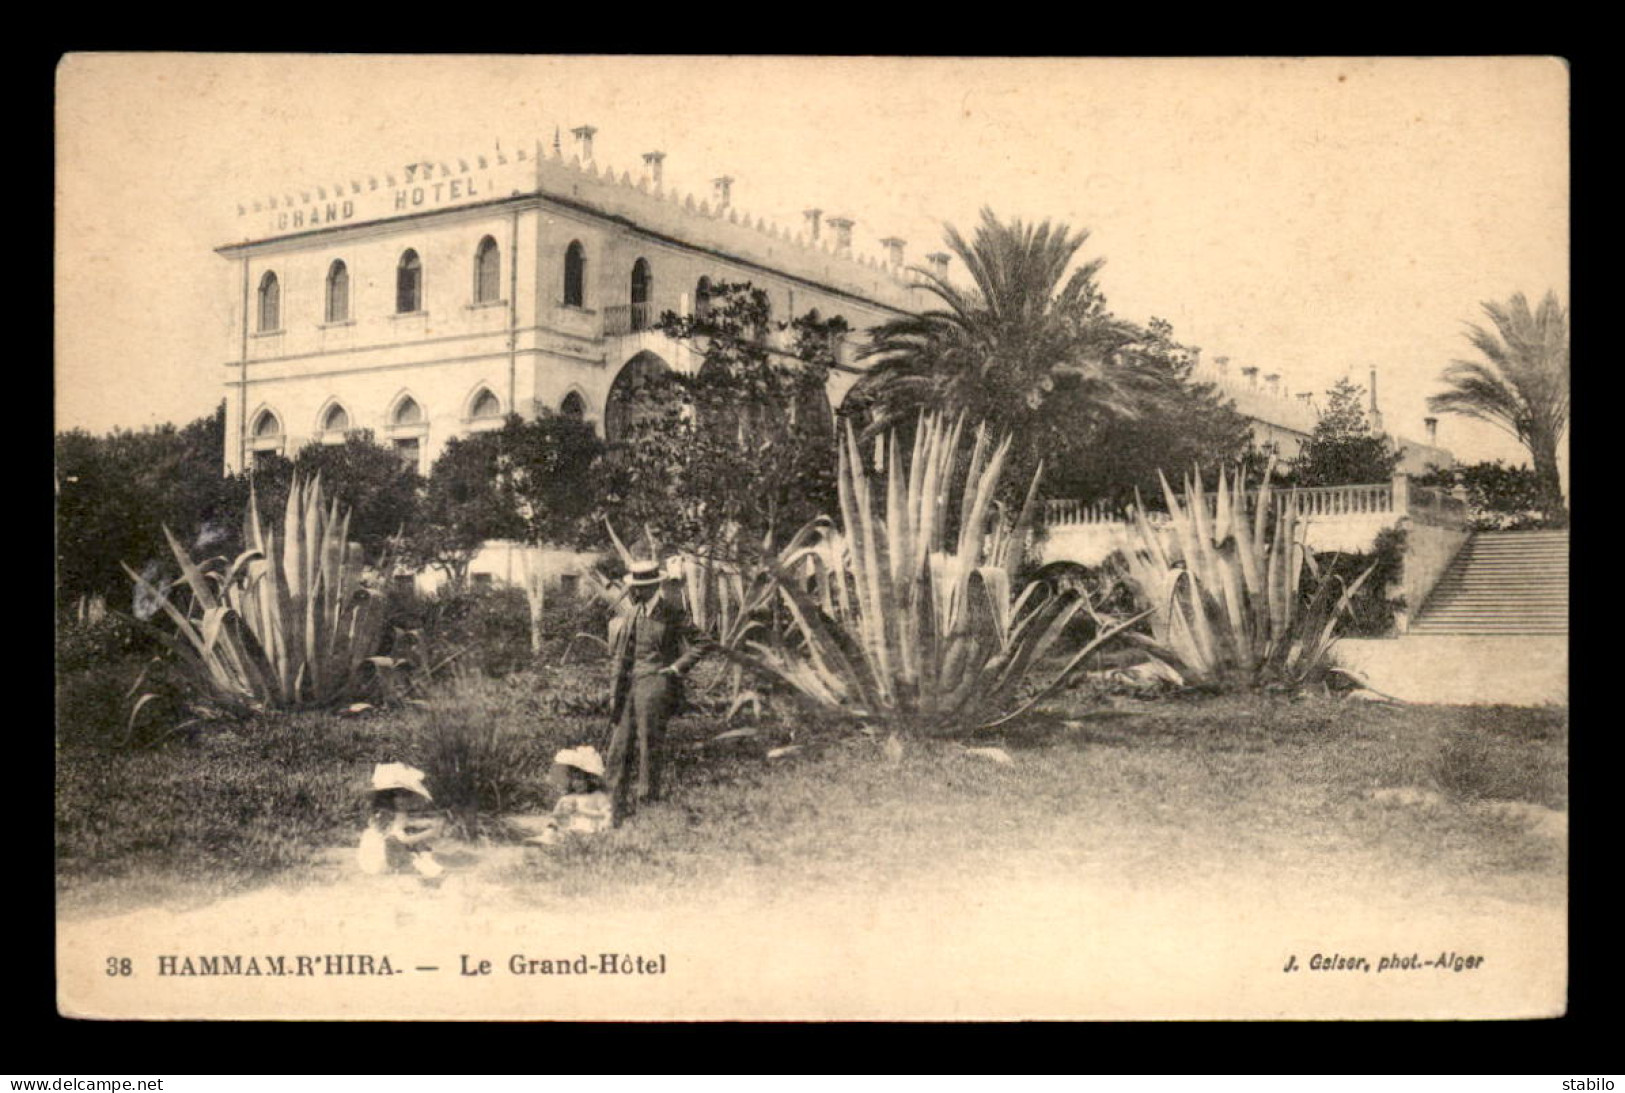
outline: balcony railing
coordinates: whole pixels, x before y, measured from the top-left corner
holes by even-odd
[[[609,306],[603,309],[605,336],[619,336],[650,329],[658,316],[651,303],[643,302]]]
[[[1394,511],[1394,491],[1391,483],[1308,488],[1291,491],[1276,491],[1280,503],[1289,497],[1296,495],[1299,516],[1341,516],[1389,513]]]
[[[1441,489],[1411,485],[1405,476],[1397,476],[1393,481],[1384,483],[1296,489],[1271,489],[1273,503],[1279,505],[1295,498],[1298,515],[1303,518],[1318,519],[1391,515],[1408,516],[1417,522],[1449,527],[1465,526],[1468,510],[1464,501]],[[1128,510],[1107,504],[1061,499],[1045,501],[1043,517],[1048,526],[1080,526],[1127,523],[1129,519]],[[1217,495],[1211,492],[1205,495],[1210,507]],[[1257,490],[1248,492],[1250,502],[1256,500]]]

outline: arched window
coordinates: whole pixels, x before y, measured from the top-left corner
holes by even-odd
[[[285,440],[282,423],[273,411],[267,409],[260,412],[254,420],[251,430],[252,467],[262,466],[268,458],[282,454]]]
[[[422,310],[422,271],[420,259],[414,250],[408,249],[401,257],[397,271],[397,313],[413,313]]]
[[[338,323],[349,319],[349,279],[346,264],[341,260],[335,260],[330,266],[326,287],[326,323]]]
[[[392,425],[414,425],[423,423],[423,414],[420,406],[412,397],[408,396],[401,400],[397,406],[392,419]]]
[[[253,434],[256,440],[274,439],[280,437],[283,432],[281,424],[275,413],[269,410],[265,410],[258,416],[253,430]]]
[[[568,418],[579,421],[585,418],[586,411],[585,400],[578,392],[571,392],[563,398],[560,406],[561,414]]]
[[[425,417],[420,405],[410,395],[400,398],[390,418],[391,443],[398,456],[407,467],[416,473],[423,473],[424,438],[426,434]]]
[[[634,331],[647,329],[650,324],[650,299],[652,291],[652,276],[649,264],[645,259],[639,258],[632,267],[630,287],[630,329]]]
[[[500,256],[497,244],[491,236],[486,236],[480,242],[476,250],[475,261],[475,287],[474,300],[476,304],[497,302],[501,299],[500,284]]]
[[[321,427],[323,432],[330,433],[340,433],[350,429],[350,421],[348,413],[341,404],[334,403],[323,416]]]
[[[488,389],[482,389],[471,403],[470,417],[474,420],[500,418],[502,414],[501,404],[497,397]]]
[[[258,332],[275,332],[280,329],[280,290],[277,275],[271,271],[267,271],[262,277],[258,291]]]
[[[573,241],[566,250],[564,266],[564,303],[569,306],[584,307],[584,290],[586,278],[586,258],[583,246],[577,241]]]
[[[708,319],[712,311],[711,299],[712,287],[711,279],[707,276],[701,276],[696,286],[695,297],[695,316],[700,319]]]

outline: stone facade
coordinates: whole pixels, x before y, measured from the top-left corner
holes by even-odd
[[[852,386],[860,331],[919,306],[923,291],[910,285],[899,262],[853,256],[842,239],[816,239],[662,187],[646,169],[636,180],[593,163],[588,143],[586,162],[541,148],[414,164],[378,176],[238,203],[243,238],[218,250],[241,268],[232,350],[225,364],[228,406],[226,470],[242,468],[260,451],[294,452],[312,440],[340,440],[345,429],[368,428],[427,472],[448,438],[497,424],[509,411],[532,417],[538,407],[582,413],[604,427],[611,386],[631,360],[651,354],[668,367],[693,367],[683,348],[646,328],[664,311],[691,312],[701,277],[713,283],[749,281],[768,292],[777,320],[816,310],[846,319],[855,333],[830,384],[835,406]]]

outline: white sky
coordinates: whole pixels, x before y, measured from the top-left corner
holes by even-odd
[[[1164,316],[1187,344],[1283,375],[1290,389],[1322,391],[1351,369],[1360,383],[1374,363],[1389,428],[1421,439],[1425,397],[1452,356],[1471,355],[1461,332],[1483,300],[1568,291],[1568,77],[1552,59],[1020,61],[935,59],[290,57],[162,55],[75,55],[58,73],[57,428],[104,429],[193,419],[216,405],[234,348],[227,311],[236,285],[214,247],[241,237],[236,202],[445,158],[552,137],[556,126],[596,125],[596,160],[637,176],[643,151],[665,150],[667,183],[707,197],[712,176],[732,174],[734,205],[796,229],[807,206],[853,217],[859,253],[880,254],[879,237],[905,237],[911,263],[940,248],[944,222],[970,230],[983,203],[1003,217],[1052,218],[1093,232],[1083,254],[1108,258],[1101,280],[1114,312],[1136,320]],[[1444,417],[1439,440],[1462,458],[1524,458],[1521,448],[1488,427]]]

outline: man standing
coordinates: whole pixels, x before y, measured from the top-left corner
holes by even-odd
[[[613,673],[610,709],[612,735],[608,750],[608,788],[617,822],[644,800],[659,800],[666,725],[680,697],[681,678],[704,653],[700,638],[693,631],[681,602],[663,589],[659,562],[642,561],[633,563],[627,582],[634,610],[618,617],[611,643]]]

